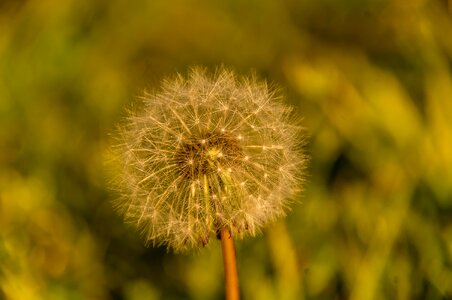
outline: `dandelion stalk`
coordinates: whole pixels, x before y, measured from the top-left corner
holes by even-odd
[[[220,232],[221,243],[222,247],[224,268],[225,280],[225,288],[226,300],[239,300],[239,285],[237,269],[236,265],[236,258],[234,244],[232,236],[230,232],[227,228],[223,228]]]
[[[143,107],[139,110],[131,111],[125,123],[119,126],[119,141],[115,152],[120,171],[115,185],[121,196],[114,204],[126,220],[136,225],[142,232],[146,242],[155,245],[165,245],[176,252],[186,251],[207,245],[211,236],[220,233],[224,256],[227,299],[237,299],[239,294],[234,247],[232,236],[240,238],[258,233],[263,227],[286,213],[290,201],[299,190],[306,159],[301,150],[303,139],[298,121],[291,108],[281,102],[265,83],[254,79],[238,78],[233,72],[221,69],[211,76],[204,69],[194,68],[187,78],[179,76],[164,82],[159,93],[142,95]]]

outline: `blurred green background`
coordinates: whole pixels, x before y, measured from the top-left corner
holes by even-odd
[[[245,299],[452,299],[452,2],[445,0],[318,0],[257,0],[243,1],[171,0],[167,1],[2,0],[0,4],[0,299],[221,299],[223,295],[223,269],[219,244],[215,241],[197,253],[176,256],[162,248],[146,248],[132,226],[123,223],[109,205],[114,196],[108,189],[104,163],[111,133],[136,95],[145,88],[156,89],[162,78],[175,72],[184,72],[192,65],[215,66],[223,64],[245,75],[254,70],[258,76],[282,87],[287,100],[301,113],[310,136],[306,150],[311,156],[305,193],[286,218],[267,228],[262,236],[237,242],[241,291]]]

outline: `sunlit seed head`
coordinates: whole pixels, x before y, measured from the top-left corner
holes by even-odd
[[[290,200],[300,188],[306,159],[301,150],[303,142],[302,130],[290,107],[284,105],[265,84],[254,79],[238,78],[233,72],[222,69],[211,75],[199,68],[194,68],[186,79],[180,76],[164,82],[161,91],[155,94],[144,93],[142,110],[131,112],[125,123],[119,127],[119,144],[116,148],[117,161],[121,167],[119,179],[116,185],[122,196],[114,203],[126,220],[137,225],[142,231],[148,243],[163,244],[176,251],[183,251],[206,245],[210,236],[224,226],[238,236],[253,235],[268,223],[285,214]]]

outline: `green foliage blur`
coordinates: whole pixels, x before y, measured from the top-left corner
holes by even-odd
[[[305,192],[286,218],[269,227],[259,237],[236,242],[241,290],[244,299],[452,299],[452,2],[448,0],[318,0],[254,0],[248,1],[166,0],[97,0],[1,0],[0,5],[0,299],[52,299],[223,299],[223,270],[220,245],[215,240],[197,253],[176,256],[162,248],[145,247],[139,235],[130,224],[124,224],[111,207],[110,201],[117,196],[107,188],[109,175],[104,166],[112,133],[136,95],[144,89],[154,90],[165,76],[186,71],[192,64],[213,67],[222,64],[244,74],[254,73],[281,88],[286,98],[304,117],[304,123],[310,136],[306,150],[311,156]]]

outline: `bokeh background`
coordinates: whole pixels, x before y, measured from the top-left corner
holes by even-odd
[[[202,65],[211,68],[223,64],[242,74],[256,73],[258,77],[281,87],[286,98],[304,117],[304,123],[310,136],[306,150],[311,156],[305,193],[286,218],[269,227],[259,237],[236,242],[243,299],[452,299],[452,2],[444,0],[318,0],[252,0],[248,1],[166,0],[97,0],[0,0],[0,299],[221,299],[223,295],[223,269],[219,244],[214,241],[207,247],[194,254],[175,255],[162,248],[146,248],[132,226],[123,223],[110,206],[110,201],[116,197],[107,187],[108,176],[104,164],[111,133],[142,89],[157,89],[161,79],[176,72],[185,73],[191,65]]]

